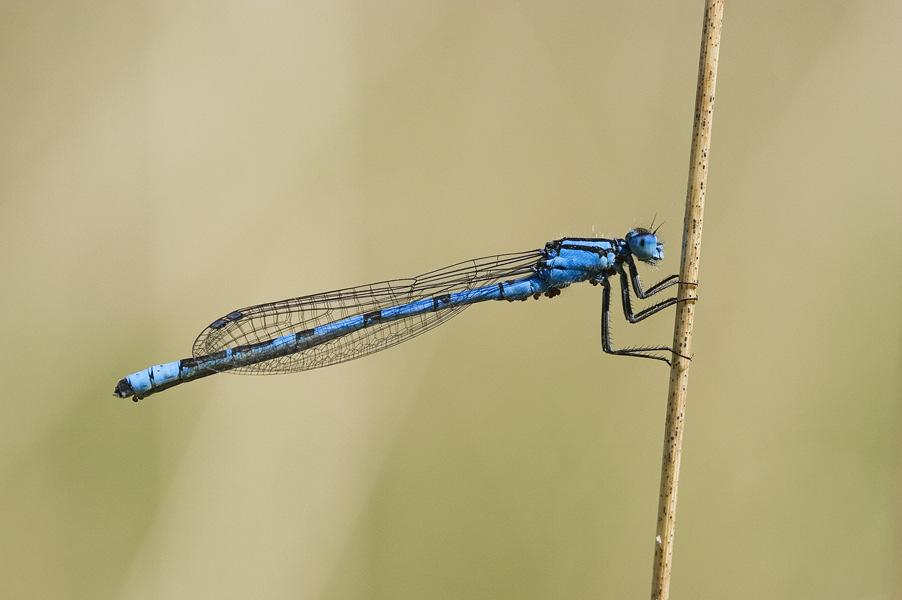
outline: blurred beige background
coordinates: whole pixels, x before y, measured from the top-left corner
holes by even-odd
[[[3,3],[0,13],[0,314],[3,394],[0,418],[0,595],[4,598],[643,598],[649,594],[667,376],[663,365],[604,356],[599,350],[599,290],[577,286],[553,301],[479,306],[425,337],[368,359],[298,375],[264,378],[219,375],[134,404],[109,396],[117,378],[151,364],[188,356],[195,334],[213,319],[238,306],[420,272],[476,256],[532,248],[561,235],[620,234],[657,216],[670,252],[656,277],[677,269],[702,8],[701,0],[647,8],[640,3],[448,2],[188,3]],[[673,581],[673,598],[902,598],[902,524],[900,435],[902,155],[902,3],[883,2],[728,2],[722,48]],[[668,341],[673,319],[664,316],[634,328],[616,321],[618,343]]]

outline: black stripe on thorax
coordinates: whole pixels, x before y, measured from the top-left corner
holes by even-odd
[[[594,246],[573,245],[567,244],[562,244],[561,249],[582,251],[594,253],[599,255],[603,255],[612,252],[616,252],[616,245],[609,248],[602,248]]]

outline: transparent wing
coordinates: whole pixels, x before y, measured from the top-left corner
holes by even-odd
[[[212,323],[200,333],[193,345],[193,356],[198,357],[215,353],[227,348],[264,342],[280,336],[309,329],[348,317],[403,304],[438,295],[480,287],[500,280],[530,274],[542,253],[539,249],[524,252],[498,255],[466,261],[411,278],[381,282],[253,306],[234,311]],[[461,312],[468,305],[461,305],[442,310],[377,324],[328,341],[297,353],[234,369],[227,372],[246,374],[271,374],[303,371],[354,359],[388,348],[425,332]]]

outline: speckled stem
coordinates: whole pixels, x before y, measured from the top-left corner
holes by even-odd
[[[706,0],[704,16],[693,130],[680,271],[680,281],[698,282],[699,261],[715,91],[724,4],[724,0]],[[674,355],[670,376],[664,442],[651,597],[655,600],[665,600],[669,598],[679,477],[688,381],[689,361]],[[678,305],[672,345],[682,354],[691,356],[695,302],[682,302]],[[678,293],[679,297],[685,298],[697,295],[697,288],[681,283]]]

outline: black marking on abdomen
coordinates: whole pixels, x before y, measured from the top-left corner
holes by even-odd
[[[501,300],[505,299],[504,287],[504,283],[503,282],[499,282],[498,284],[499,294],[500,295],[499,300]]]
[[[187,369],[197,367],[198,361],[194,358],[187,358],[179,360],[179,367],[180,371],[183,369]]]
[[[242,353],[251,351],[271,345],[273,340],[266,340],[268,341],[259,342],[251,344],[243,345],[238,346],[233,348],[233,353]]]
[[[240,311],[233,311],[227,315],[213,322],[210,326],[210,328],[215,329],[220,329],[226,326],[230,322],[234,322],[239,320],[244,317],[243,313]]]
[[[117,384],[115,390],[115,394],[122,398],[135,395],[135,393],[128,381],[127,378],[122,378]]]
[[[382,310],[377,310],[363,314],[363,323],[364,327],[368,326],[374,323],[378,323],[382,318]]]
[[[314,335],[315,331],[314,329],[305,329],[295,334],[296,342],[301,342],[303,339]]]
[[[450,304],[451,300],[450,294],[441,294],[432,298],[433,304],[433,311],[436,311]]]

